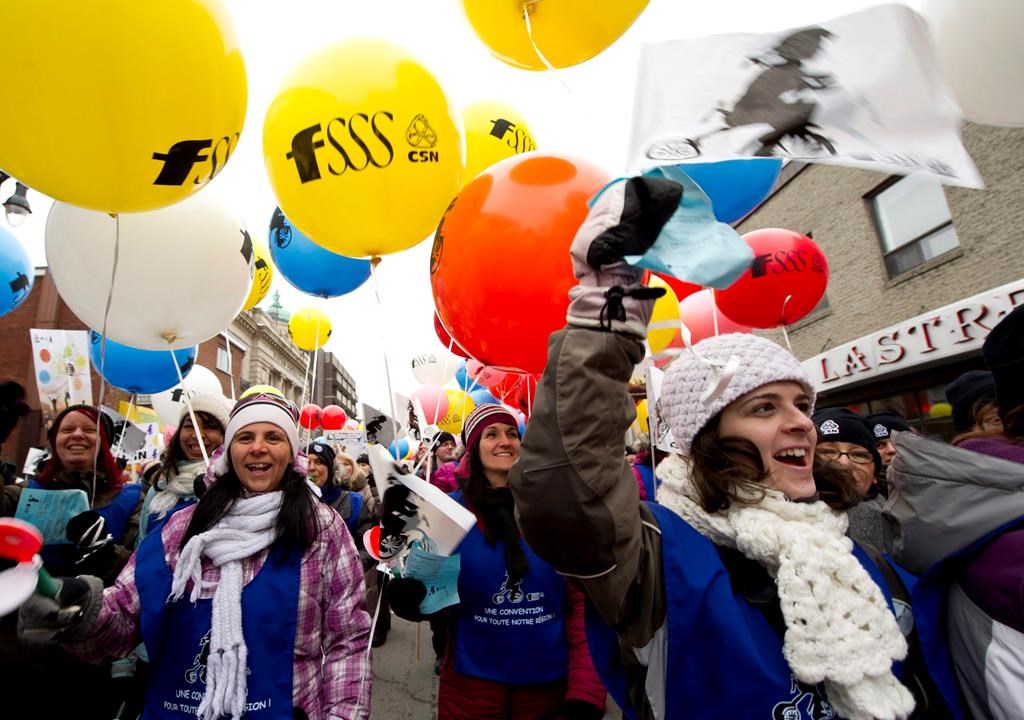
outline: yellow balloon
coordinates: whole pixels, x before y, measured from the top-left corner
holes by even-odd
[[[562,68],[583,62],[605,50],[626,31],[648,4],[648,0],[621,0],[596,2],[592,0],[545,0],[541,2],[527,3],[522,0],[463,0],[463,7],[475,32],[497,58],[513,66],[531,70],[546,70],[546,65],[538,55],[538,49],[553,67]],[[528,7],[533,44],[529,37],[523,7]]]
[[[254,273],[250,290],[242,309],[247,310],[253,308],[265,297],[271,286],[273,275],[271,259],[268,247],[261,242],[253,241]]]
[[[244,399],[251,396],[259,394],[264,394],[275,395],[283,398],[284,396],[279,389],[272,386],[264,384],[260,384],[258,385],[254,385],[245,390],[239,397],[239,399]]]
[[[937,418],[948,417],[952,415],[952,404],[945,402],[937,402],[931,406],[928,415],[932,418]]]
[[[646,398],[636,404],[636,422],[642,432],[649,434],[649,417],[648,402]]]
[[[664,288],[667,292],[655,302],[648,328],[647,338],[652,354],[656,354],[666,349],[679,332],[681,326],[679,302],[674,291],[659,277],[652,275],[648,284],[651,287]]]
[[[466,140],[466,166],[463,178],[463,186],[487,168],[508,157],[536,149],[536,144],[524,118],[514,109],[501,103],[489,101],[481,101],[468,106],[463,112]]]
[[[292,341],[300,350],[313,351],[322,347],[330,337],[332,330],[331,322],[324,311],[318,308],[306,307],[297,311],[291,316],[288,326],[289,335]]]
[[[353,257],[375,256],[406,250],[431,235],[449,203],[459,190],[464,161],[460,124],[435,78],[404,51],[382,41],[356,40],[333,46],[312,55],[291,73],[266,113],[263,138],[264,158],[270,182],[284,215],[308,237],[332,252]]]
[[[464,419],[475,407],[475,401],[466,393],[459,389],[445,389],[449,404],[448,413],[436,423],[441,430],[454,434],[462,432]]]
[[[0,94],[10,101],[0,117],[0,167],[23,183],[57,200],[88,209],[111,213],[154,210],[183,200],[218,174],[237,145],[245,117],[247,94],[245,65],[227,11],[220,0],[162,0],[156,3],[133,0],[51,0],[5,4],[0,38],[7,64],[0,78]]]

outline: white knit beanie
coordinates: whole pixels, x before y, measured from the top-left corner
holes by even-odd
[[[288,438],[295,462],[302,448],[299,443],[298,430],[298,412],[292,404],[285,399],[265,394],[245,398],[237,403],[231,413],[224,434],[224,452],[212,460],[210,468],[215,476],[220,477],[229,471],[229,449],[236,433],[248,425],[265,422],[278,426]]]
[[[750,334],[732,333],[705,339],[679,355],[670,365],[664,380],[660,402],[660,411],[672,430],[673,437],[684,453],[689,454],[695,436],[714,416],[739,397],[766,384],[781,381],[795,381],[802,385],[810,398],[813,411],[815,392],[809,377],[799,361],[788,351],[770,340]]]
[[[190,397],[192,408],[196,413],[206,413],[215,418],[220,424],[220,429],[224,430],[228,424],[231,411],[235,402],[219,394],[198,392]],[[179,427],[189,415],[188,404],[183,403],[179,419]]]

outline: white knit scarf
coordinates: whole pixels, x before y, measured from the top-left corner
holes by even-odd
[[[202,557],[207,558],[221,570],[212,601],[212,624],[207,665],[206,691],[198,709],[198,715],[207,720],[229,715],[236,720],[240,718],[245,708],[247,693],[247,651],[242,630],[241,598],[243,574],[242,561],[270,546],[275,537],[275,525],[282,502],[282,492],[276,491],[236,499],[225,516],[210,529],[190,539],[179,556],[172,580],[171,600],[182,598],[190,579],[193,584],[190,599],[195,603],[202,591]]]
[[[845,513],[833,510],[823,502],[791,502],[779,491],[767,490],[764,499],[754,505],[732,504],[727,510],[709,514],[700,507],[685,459],[672,455],[658,466],[657,475],[663,481],[658,500],[715,544],[738,549],[744,556],[761,564],[775,580],[786,627],[783,646],[784,657],[797,680],[811,684],[824,682],[828,699],[840,716],[852,720],[896,720],[908,717],[914,707],[913,697],[891,672],[891,662],[905,658],[908,646],[878,586],[853,554],[852,542],[845,535],[847,520]]]
[[[173,508],[181,498],[194,495],[194,484],[196,477],[205,474],[206,465],[203,459],[181,463],[177,463],[172,475],[165,480],[161,479],[159,483],[161,487],[155,494],[149,508],[149,512],[162,519],[169,510]]]

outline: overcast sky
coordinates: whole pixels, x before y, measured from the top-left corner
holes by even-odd
[[[527,119],[539,149],[585,158],[614,174],[624,171],[632,107],[636,63],[641,43],[727,32],[766,32],[821,21],[876,4],[858,0],[712,0],[654,0],[625,35],[606,52],[581,65],[552,74],[517,70],[495,59],[475,35],[464,17],[460,0],[227,0],[246,62],[249,94],[248,113],[239,146],[224,170],[212,184],[218,186],[245,221],[251,234],[266,239],[269,220],[276,204],[264,171],[261,148],[264,113],[285,74],[314,48],[356,37],[378,37],[406,48],[435,74],[456,109],[482,99],[498,100],[519,110]],[[408,366],[413,355],[442,351],[432,327],[433,305],[428,274],[429,241],[385,258],[378,270],[380,305],[370,283],[342,298],[324,301],[302,295],[275,274],[274,286],[290,311],[309,304],[324,307],[332,318],[334,333],[327,348],[338,355],[356,380],[361,399],[381,408],[388,404],[383,359],[386,352],[394,390],[407,394],[417,386]],[[35,192],[30,194],[34,215],[16,232],[38,265],[44,264],[43,235],[50,201]]]

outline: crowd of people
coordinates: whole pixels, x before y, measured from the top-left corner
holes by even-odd
[[[566,328],[554,334],[524,439],[515,416],[504,406],[481,404],[467,416],[460,436],[436,434],[408,467],[441,489],[476,518],[458,548],[457,604],[423,613],[427,586],[396,568],[383,571],[362,540],[387,510],[364,455],[353,459],[323,438],[300,444],[295,407],[277,394],[256,394],[233,405],[216,396],[193,398],[161,460],[143,469],[142,482],[127,482],[109,450],[111,431],[93,407],[73,406],[56,417],[47,436],[52,454],[34,481],[4,487],[0,515],[15,515],[23,488],[85,490],[90,508],[68,520],[67,543],[44,546],[41,559],[60,587],[54,598],[34,594],[1,624],[0,663],[10,688],[45,700],[52,717],[141,717],[366,718],[371,712],[371,647],[386,643],[391,614],[431,624],[439,683],[436,715],[443,719],[591,719],[603,718],[608,694],[627,718],[1012,718],[1024,715],[1024,397],[1024,308],[1015,309],[990,331],[983,353],[988,369],[964,374],[947,388],[956,435],[950,443],[922,436],[893,411],[863,415],[845,407],[818,408],[811,378],[789,350],[754,334],[724,334],[689,347],[668,367],[659,404],[680,453],[646,445],[633,454],[625,443],[635,412],[626,384],[645,352],[643,341],[657,291],[641,285],[641,271],[622,260],[646,251],[678,202],[678,187],[663,179],[635,178],[614,184],[598,197],[571,248],[575,276]]]

